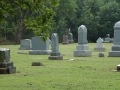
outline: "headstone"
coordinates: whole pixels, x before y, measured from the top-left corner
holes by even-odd
[[[63,35],[63,40],[62,44],[68,44],[68,36],[67,35]]]
[[[46,55],[50,54],[51,50],[49,50],[49,39],[48,39],[45,41],[43,41],[41,40],[42,36],[34,36],[36,37],[32,37],[31,41],[32,39],[31,43],[32,41],[32,50],[29,50],[29,54],[35,54],[36,55],[37,54]]]
[[[102,43],[103,41],[104,40],[99,37],[96,42],[97,42],[97,44],[95,48],[94,47],[94,51],[104,52],[105,50],[105,48],[103,44]]]
[[[90,49],[89,51],[89,48],[87,38],[87,28],[83,25],[81,25],[78,29],[78,45],[76,46],[76,50],[74,52],[74,56],[77,57],[82,57],[83,55],[83,57],[87,56],[91,56],[92,53]]]
[[[68,37],[68,43],[73,43],[74,42],[73,38],[73,34],[70,32],[70,28],[68,31],[68,35],[67,33]]]
[[[115,23],[114,28],[114,39],[113,43],[114,43],[112,47],[112,50],[110,51],[108,56],[113,57],[120,57],[120,21],[119,21]]]
[[[99,53],[99,57],[104,57],[104,54],[103,53]]]
[[[0,74],[9,74],[17,72],[16,71],[16,67],[13,66],[13,62],[10,61],[10,50],[5,48],[0,48]]]
[[[60,54],[59,50],[59,46],[58,37],[57,33],[53,33],[51,37],[52,43],[52,52],[51,52],[49,57],[47,58],[50,60],[63,60],[63,56]]]
[[[104,42],[108,43],[111,42],[110,34],[106,34],[106,38],[105,38]]]
[[[30,39],[24,39],[20,40],[20,46],[19,50],[31,50],[32,46],[31,41]]]
[[[117,67],[117,71],[120,71],[120,64],[118,64]]]
[[[32,66],[42,66],[44,65],[40,62],[32,62]]]

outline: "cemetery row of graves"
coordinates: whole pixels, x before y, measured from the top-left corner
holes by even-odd
[[[59,42],[58,35],[57,33],[53,33],[51,37],[51,40],[47,39],[48,40],[44,41],[41,40],[42,36],[36,36],[31,38],[31,39],[32,40],[28,39],[21,40],[20,46],[19,50],[29,50],[29,54],[36,55],[36,54],[43,55],[51,55],[47,58],[50,60],[63,60],[63,58],[64,58],[59,49]],[[81,25],[78,29],[78,45],[76,46],[76,50],[73,51],[74,57],[87,57],[92,56],[92,52],[89,48],[87,37],[87,29],[85,25]],[[16,67],[14,67],[13,62],[10,61],[10,50],[5,48],[1,48],[0,51],[0,56],[1,60],[0,65],[0,73],[14,73],[16,71]],[[120,38],[119,40],[120,34],[120,21],[116,23],[115,22],[114,29],[114,41],[113,41],[114,43],[112,47],[111,48],[111,52],[110,50],[108,56],[111,57],[120,57]],[[96,51],[100,52],[99,54],[99,57],[104,57],[104,54],[102,53],[101,52],[104,52],[106,50],[102,42],[103,42],[103,38],[102,40],[100,37],[97,39],[97,43],[95,48],[93,49]],[[71,33],[69,31],[69,35],[64,35],[63,42],[63,44],[73,43],[73,37]],[[110,38],[109,40],[109,35],[106,36],[108,36],[106,41],[108,40],[109,42]],[[49,49],[49,44],[51,44],[51,49]],[[18,54],[19,54],[23,52],[19,52]],[[68,39],[69,37],[69,41]]]

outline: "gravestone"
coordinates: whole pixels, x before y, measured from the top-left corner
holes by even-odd
[[[104,42],[108,43],[111,42],[110,34],[106,34],[106,38],[105,38]]]
[[[20,40],[20,46],[19,50],[31,50],[32,46],[31,41],[30,39],[24,39]]]
[[[87,38],[87,28],[83,25],[81,25],[78,29],[78,45],[76,46],[76,50],[74,52],[74,56],[77,57],[82,57],[83,55],[83,57],[87,56],[91,56],[92,53],[90,49],[89,51],[89,48]]]
[[[68,37],[68,43],[73,43],[74,42],[73,39],[73,35],[70,31],[70,28],[68,31],[68,35],[67,33]]]
[[[16,71],[16,67],[13,66],[13,62],[10,61],[10,50],[5,48],[0,48],[0,74],[9,74],[17,72]]]
[[[50,54],[51,50],[49,50],[49,39],[48,39],[45,41],[43,41],[41,40],[42,36],[35,36],[34,38],[33,36],[31,40],[32,44],[32,48],[33,49],[29,50],[29,54],[37,54],[46,55]]]
[[[115,23],[114,28],[114,39],[113,43],[112,50],[110,51],[108,56],[113,57],[120,57],[120,21],[119,21]]]
[[[99,53],[98,57],[99,56],[100,57],[104,57],[104,54],[103,53]]]
[[[63,40],[62,44],[68,44],[68,36],[67,35],[63,35]]]
[[[103,44],[102,43],[103,41],[104,40],[99,37],[96,42],[97,42],[97,44],[95,48],[94,47],[94,51],[104,52],[105,50],[105,48]]]
[[[47,58],[50,60],[63,60],[63,56],[60,54],[59,49],[59,44],[58,37],[57,33],[53,33],[51,37],[52,43],[52,52],[51,52],[49,57]]]

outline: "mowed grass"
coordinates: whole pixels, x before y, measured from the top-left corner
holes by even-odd
[[[104,53],[105,57],[98,57],[99,52],[95,52],[94,49],[96,45],[96,43],[89,43],[89,48],[92,52],[92,56],[90,57],[75,57],[74,58],[73,53],[76,48],[77,43],[73,43],[75,44],[71,44],[65,45],[59,44],[59,50],[63,56],[64,60],[48,60],[49,55],[39,55],[19,54],[16,53],[20,52],[28,52],[28,49],[27,51],[19,50],[17,49],[21,46],[19,45],[0,45],[0,48],[6,48],[10,49],[11,53],[11,60],[16,68],[16,73],[12,74],[0,74],[0,90],[119,90],[120,88],[120,72],[116,72],[116,67],[120,62],[120,57],[107,57],[113,43],[103,43],[106,49]],[[32,62],[40,62],[44,65],[42,66],[31,66]],[[73,61],[67,61],[70,59],[76,59]]]

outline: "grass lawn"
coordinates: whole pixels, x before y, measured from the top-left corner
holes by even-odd
[[[59,47],[60,52],[64,55],[63,56],[64,60],[48,60],[49,55],[37,55],[21,54],[17,54],[17,52],[23,52],[17,49],[21,46],[17,45],[0,45],[0,48],[6,48],[10,49],[11,53],[11,60],[16,68],[16,73],[12,74],[0,74],[0,90],[119,90],[120,88],[120,72],[116,72],[113,70],[116,70],[116,66],[120,63],[120,57],[107,57],[108,53],[111,49],[112,43],[103,43],[106,48],[106,52],[103,52],[105,56],[106,57],[98,57],[99,52],[95,52],[94,49],[96,45],[96,43],[89,43],[89,47],[92,52],[92,56],[90,57],[75,57],[74,58],[73,53],[76,48],[77,43],[73,43],[75,44],[64,45],[60,44]],[[42,66],[31,66],[32,61],[33,62],[40,62],[44,65]],[[75,61],[67,61],[70,59],[75,59]],[[29,51],[24,51],[24,52],[28,52]]]

